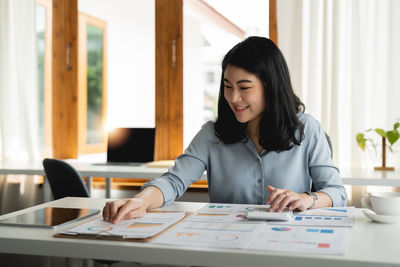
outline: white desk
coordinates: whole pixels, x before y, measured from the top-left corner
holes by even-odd
[[[186,265],[239,267],[248,266],[254,267],[261,266],[302,266],[306,267],[317,266],[358,266],[362,267],[389,266],[400,266],[400,253],[398,253],[400,236],[400,225],[386,225],[371,222],[357,209],[355,226],[349,230],[348,251],[345,256],[304,254],[233,249],[199,248],[183,247],[168,245],[158,245],[149,243],[75,239],[53,238],[55,231],[50,229],[41,229],[0,226],[0,253],[24,254],[79,258],[93,258],[97,259]],[[102,208],[107,199],[66,198],[29,208],[30,209],[46,206],[95,208]],[[201,207],[204,203],[177,202],[165,209],[172,210],[194,211]],[[6,218],[12,214],[0,216],[0,218]],[[13,213],[16,214],[21,213],[21,210]]]
[[[83,176],[88,178],[88,188],[91,189],[91,177],[105,177],[106,181],[106,198],[109,198],[111,194],[111,187],[112,177],[120,178],[145,179],[151,179],[159,177],[168,169],[166,168],[149,168],[144,165],[142,166],[117,166],[105,165],[101,166],[92,164],[87,162],[79,162],[75,160],[68,160],[81,174]],[[341,176],[344,184],[353,185],[365,185],[388,186],[393,186],[400,187],[400,169],[398,168],[394,171],[374,171],[372,167],[368,169],[357,168],[347,169],[341,169]],[[43,168],[41,162],[26,163],[18,162],[0,162],[0,174],[14,174],[37,175],[44,175]],[[204,174],[200,180],[207,180],[206,174]]]
[[[91,163],[83,162],[78,162],[74,160],[66,161],[81,173],[81,175],[87,178],[87,185],[90,193],[92,185],[92,177],[105,177],[106,184],[105,188],[106,194],[106,198],[110,198],[111,194],[112,180],[113,177],[119,178],[150,179],[160,177],[163,173],[167,171],[167,168],[148,168],[144,165],[140,166],[106,165],[95,165]],[[46,176],[41,162],[24,162],[10,161],[8,162],[0,162],[0,174],[9,175],[9,174],[22,175],[41,175]],[[48,192],[48,185],[46,184],[44,188]]]

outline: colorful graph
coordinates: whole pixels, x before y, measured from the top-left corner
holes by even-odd
[[[349,212],[345,209],[341,209],[329,208],[325,208],[325,210],[333,211],[340,212],[345,212],[343,213]]]
[[[200,233],[196,233],[184,232],[178,232],[176,235],[177,238],[182,238],[187,237],[191,238],[200,236]]]
[[[152,227],[156,227],[164,225],[161,223],[142,222],[135,222],[132,224],[127,226],[127,228],[139,228]]]
[[[113,229],[113,227],[109,226],[91,226],[86,229],[89,231],[98,232],[102,232],[109,231]]]
[[[306,232],[321,233],[329,234],[333,234],[334,230],[332,229],[326,229],[312,228],[308,228],[307,227]]]
[[[285,244],[304,245],[313,247],[317,246],[317,248],[330,248],[331,244],[329,243],[322,243],[305,241],[293,240],[277,240],[269,239],[271,240],[267,240],[267,242],[272,243],[283,245]]]
[[[288,231],[293,230],[291,228],[287,227],[273,227],[272,230],[275,231]]]
[[[296,221],[300,221],[304,219],[305,220],[337,220],[335,221],[344,220],[342,219],[347,218],[347,216],[319,216],[321,215],[316,216],[312,215],[307,215],[309,216],[295,216],[294,219]]]
[[[232,206],[220,205],[209,205],[208,208],[212,209],[216,208],[214,209],[228,209],[232,208]]]

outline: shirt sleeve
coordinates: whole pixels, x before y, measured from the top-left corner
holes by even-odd
[[[201,129],[194,138],[186,150],[175,161],[174,166],[170,167],[167,172],[160,177],[149,181],[142,186],[143,189],[149,186],[155,186],[162,191],[164,198],[163,206],[168,205],[184,194],[184,193],[191,184],[199,179],[207,168],[208,160],[208,155],[210,139],[210,135],[214,134],[214,123],[208,122]]]
[[[310,134],[310,144],[308,150],[308,155],[309,169],[312,180],[313,186],[316,192],[324,192],[330,197],[334,206],[345,206],[347,202],[346,192],[341,179],[338,168],[333,163],[331,155],[331,150],[325,133],[320,124],[316,120],[312,119],[310,125],[307,125],[305,130]]]

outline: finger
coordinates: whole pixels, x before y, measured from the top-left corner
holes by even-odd
[[[102,216],[103,214],[103,218],[105,221],[109,221],[110,215],[110,206],[111,202],[107,202],[104,207],[103,209]]]
[[[273,186],[269,185],[265,188],[270,192],[271,192],[275,190],[275,188]]]
[[[124,218],[122,219],[126,220],[136,218],[142,217],[144,216],[146,212],[145,209],[141,208],[134,210],[132,210],[126,214]]]
[[[115,223],[117,223],[126,216],[129,212],[134,211],[140,208],[142,204],[135,201],[127,201],[127,203],[121,207],[120,208],[118,211],[118,213],[112,218],[112,222]]]
[[[123,199],[115,201],[110,202],[109,207],[109,220],[113,220],[111,219],[117,215],[115,214],[118,214],[120,207],[121,207],[126,204],[126,200],[121,200]]]
[[[276,189],[272,190],[273,191],[268,190],[268,186],[267,189],[270,193],[270,194],[266,202],[267,205],[271,204],[274,200],[278,194]]]
[[[276,211],[279,207],[283,199],[287,197],[285,194],[279,194],[274,200],[271,205],[268,211],[272,212]]]
[[[295,200],[296,200],[296,196],[292,194],[288,195],[290,194],[286,193],[287,194],[285,198],[282,201],[279,207],[278,212],[283,212],[283,211],[289,204]]]
[[[270,191],[270,194],[268,198],[266,203],[267,205],[273,203],[275,201],[276,197],[278,197],[280,194],[284,192],[284,190],[282,189],[275,189],[272,191]]]
[[[117,205],[114,202],[116,201],[109,201],[109,203],[108,201],[103,209],[103,217],[105,221],[110,221],[113,215],[113,206]]]

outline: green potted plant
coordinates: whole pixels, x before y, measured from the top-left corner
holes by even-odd
[[[392,153],[394,151],[393,148],[394,144],[399,140],[400,135],[399,131],[400,123],[400,118],[395,121],[392,130],[386,131],[380,128],[370,129],[366,130],[365,132],[357,133],[356,138],[357,143],[360,148],[365,151],[367,144],[371,144],[375,151],[376,152],[377,145],[371,136],[371,132],[377,134],[382,137],[382,166],[378,167],[375,167],[375,170],[394,170],[394,167],[386,167],[386,138],[389,143],[389,149]]]

